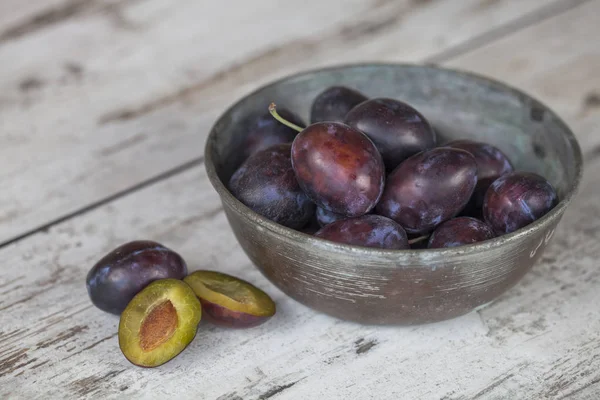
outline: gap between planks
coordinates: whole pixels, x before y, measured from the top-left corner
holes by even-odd
[[[201,166],[204,162],[204,157],[202,156],[186,162],[168,170],[111,195],[92,203],[72,212],[50,221],[43,225],[28,231],[20,235],[0,243],[0,249],[27,238],[37,233],[49,230],[52,227],[73,218],[87,213],[114,201],[118,199],[126,196],[180,174],[193,168]]]

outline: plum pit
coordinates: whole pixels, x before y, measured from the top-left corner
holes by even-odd
[[[139,332],[140,340],[140,347],[145,351],[149,351],[153,350],[168,340],[176,331],[178,324],[178,318],[177,313],[171,301],[168,300],[154,307],[143,321]]]

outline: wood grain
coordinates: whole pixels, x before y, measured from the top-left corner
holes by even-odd
[[[431,57],[527,15],[531,16],[526,22],[548,17],[548,10],[559,13],[582,2],[577,0],[562,0],[549,3],[543,0],[505,1],[470,0],[466,1],[412,1],[352,0],[339,7],[337,3],[312,0],[301,6],[283,5],[272,0],[256,2],[250,7],[243,1],[222,3],[181,0],[175,8],[169,0],[66,1],[55,4],[65,18],[53,17],[56,22],[8,36],[0,45],[0,60],[9,60],[0,71],[0,159],[4,161],[0,176],[0,243],[21,236],[162,173],[199,157],[209,127],[222,109],[246,92],[269,80],[302,69],[345,62],[371,60],[414,61]],[[77,3],[76,12],[65,13],[65,4]]]
[[[3,14],[0,8],[0,44],[9,41],[49,28],[50,27],[78,17],[96,12],[102,12],[110,14],[126,2],[134,2],[138,0],[55,0],[45,1],[33,0],[35,1],[22,2],[6,1],[0,6],[7,9]]]
[[[47,14],[53,10],[62,9],[68,4],[68,0],[32,0],[24,2],[19,0],[5,0],[0,3],[0,37],[6,37],[6,32],[17,30],[19,26],[23,26],[33,20],[41,17],[39,16]]]
[[[281,398],[442,398],[501,398],[498,393],[515,398],[545,398],[556,398],[594,382],[600,362],[599,322],[594,310],[580,305],[599,302],[597,286],[600,275],[594,265],[599,245],[586,242],[591,232],[600,233],[598,220],[590,221],[589,212],[597,213],[598,176],[587,175],[583,191],[564,221],[544,260],[521,284],[489,308],[452,321],[413,328],[378,328],[345,323],[310,311],[284,296],[251,267],[233,239],[217,198],[209,189],[203,169],[197,168],[34,236],[1,252],[5,261],[18,267],[2,276],[2,282],[13,282],[3,288],[2,317],[0,395],[33,398],[63,397],[154,398],[175,394],[203,399],[228,398],[257,399],[275,393]],[[139,237],[152,237],[180,251],[193,268],[214,268],[244,277],[272,294],[280,309],[276,318],[261,327],[245,331],[230,331],[203,324],[196,339],[184,353],[163,367],[146,371],[129,365],[119,352],[115,335],[118,319],[89,306],[84,287],[85,272],[100,255],[122,242]],[[26,381],[35,381],[37,385],[25,385]]]
[[[385,328],[354,325],[314,313],[281,294],[251,266],[234,239],[201,164],[157,182],[0,249],[4,267],[0,272],[0,398],[181,398],[233,400],[245,399],[443,399],[447,400],[528,398],[596,400],[600,393],[600,319],[595,305],[600,303],[598,257],[600,250],[600,206],[597,200],[600,193],[600,109],[596,96],[599,86],[600,48],[591,43],[600,9],[600,2],[595,1],[506,37],[452,61],[446,65],[482,72],[520,87],[554,107],[575,130],[587,155],[585,176],[580,193],[565,216],[541,262],[516,287],[487,308],[452,321],[410,328]],[[92,307],[85,292],[84,279],[93,262],[110,249],[126,241],[143,238],[158,240],[182,253],[192,269],[213,268],[238,275],[266,289],[278,303],[278,315],[267,324],[249,331],[228,331],[203,323],[195,340],[183,354],[161,368],[149,370],[132,367],[119,352],[115,335],[118,319]],[[107,126],[137,124],[148,126],[178,119],[199,118],[196,111],[204,107],[205,96],[201,90],[187,96],[187,106],[176,102],[126,122],[110,122]],[[225,79],[215,87],[227,87],[245,74],[236,71],[233,79]]]

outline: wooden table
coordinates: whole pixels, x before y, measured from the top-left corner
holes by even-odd
[[[600,152],[600,0],[372,0],[281,2],[276,1],[120,0],[1,0],[0,15],[0,398],[33,399],[109,398],[248,399],[599,399],[600,395]],[[370,60],[426,62],[475,71],[524,89],[555,109],[575,131],[585,154],[585,174],[580,193],[564,217],[544,258],[519,284],[487,308],[447,322],[408,328],[365,327],[320,315],[286,297],[253,268],[234,239],[203,167],[203,145],[210,126],[226,106],[259,85],[290,73],[328,65]],[[202,324],[194,342],[179,357],[157,369],[140,369],[129,364],[117,348],[117,318],[92,307],[84,285],[86,272],[100,256],[125,241],[144,238],[159,241],[183,254],[192,269],[219,269],[252,281],[272,294],[280,309],[276,318],[254,330],[230,331]]]

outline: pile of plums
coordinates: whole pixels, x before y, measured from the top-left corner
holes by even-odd
[[[250,283],[230,275],[214,271],[199,270],[188,274],[186,261],[177,253],[158,243],[151,241],[133,241],[118,247],[99,260],[90,270],[86,279],[87,290],[93,304],[101,310],[121,316],[118,330],[119,346],[125,357],[133,364],[144,367],[155,367],[163,364],[181,353],[195,337],[198,325],[203,314],[212,322],[220,326],[235,328],[246,328],[260,325],[275,314],[276,306],[272,299],[264,292]]]
[[[509,159],[502,151],[490,144],[471,140],[457,140],[439,145],[433,128],[424,116],[409,104],[390,98],[369,98],[354,89],[337,86],[328,88],[316,97],[311,107],[310,124],[304,129],[302,119],[289,110],[271,104],[265,112],[250,119],[242,145],[245,159],[229,180],[228,187],[233,195],[252,210],[277,223],[331,241],[360,246],[393,249],[454,247],[482,241],[515,231],[542,217],[559,202],[553,186],[544,178],[532,172],[515,171]]]

